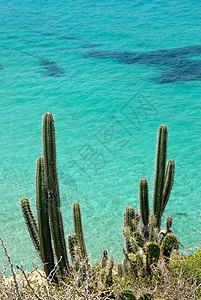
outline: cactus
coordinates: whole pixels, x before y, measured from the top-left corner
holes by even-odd
[[[123,217],[124,221],[124,228],[128,227],[128,229],[129,227],[132,233],[135,229],[135,222],[134,224],[135,216],[135,212],[133,207],[129,205],[127,205],[125,209]]]
[[[168,234],[164,239],[161,246],[161,251],[163,255],[167,258],[170,258],[171,252],[174,246],[175,250],[178,246],[178,242],[179,244],[177,237],[173,234]]]
[[[157,261],[159,259],[160,253],[160,247],[158,243],[154,242],[147,242],[145,246],[146,262],[146,270],[147,270],[149,274],[150,272],[150,266],[153,262],[153,258]]]
[[[173,185],[175,169],[175,163],[173,159],[169,159],[166,171],[164,186],[163,191],[162,205],[161,210],[161,217],[163,213],[169,198],[171,190]]]
[[[138,232],[134,232],[133,236],[134,236],[135,239],[138,246],[138,247],[142,248],[144,244],[144,241],[141,234]]]
[[[68,237],[68,244],[71,257],[72,263],[75,263],[75,250],[77,245],[78,247],[78,242],[75,234],[70,234]]]
[[[144,242],[151,241],[157,241],[157,236],[160,231],[161,223],[161,219],[166,205],[168,201],[173,184],[175,168],[175,163],[173,159],[170,159],[166,167],[167,143],[167,138],[168,134],[166,125],[161,125],[159,128],[157,146],[156,163],[154,185],[153,202],[153,212],[150,216],[149,208],[148,193],[148,183],[146,178],[142,178],[139,183],[140,215],[138,211],[134,212],[134,208],[128,205],[125,210],[124,215],[124,227],[129,227],[132,233],[138,231],[137,226],[140,217],[140,233],[143,238]]]
[[[123,267],[122,263],[118,263],[117,266],[117,271],[118,277],[122,278],[123,276]]]
[[[106,267],[107,265],[108,260],[107,251],[108,250],[104,249],[103,252],[101,259],[101,267],[102,269]]]
[[[136,242],[135,237],[134,239],[131,235],[130,229],[128,227],[123,229],[123,233],[125,238],[126,245],[126,249],[127,253],[136,253],[138,249],[138,246]]]
[[[21,207],[23,215],[28,231],[33,242],[34,246],[38,253],[41,258],[40,246],[40,242],[38,228],[36,220],[31,209],[29,199],[25,197],[21,199]]]
[[[31,210],[29,200],[26,198],[22,198],[21,203],[21,207],[25,221],[27,225],[28,230],[33,241],[35,247],[44,265],[44,269],[47,277],[51,272],[54,268],[54,259],[52,246],[51,239],[51,235],[49,226],[48,203],[48,193],[45,184],[44,164],[44,160],[43,156],[38,158],[36,168],[36,196],[37,218],[37,222]],[[56,282],[58,281],[55,275],[52,279]]]
[[[140,207],[141,220],[143,224],[143,225],[147,227],[148,226],[149,218],[149,209],[148,192],[148,183],[146,179],[144,178],[143,177],[140,181],[139,185],[139,189]]]
[[[175,168],[175,163],[173,159],[168,160],[167,169],[166,166],[167,144],[167,139],[168,135],[167,126],[162,124],[159,128],[157,147],[156,163],[155,172],[154,186],[153,203],[153,208],[154,214],[156,218],[156,224],[159,232],[160,230],[161,222],[161,218],[168,201],[173,184]]]
[[[158,233],[157,230],[155,217],[153,213],[150,215],[149,226],[149,241],[157,241],[158,237]]]
[[[167,151],[167,137],[168,135],[167,130],[167,126],[162,124],[159,128],[158,139],[157,149],[156,162],[155,172],[154,189],[153,202],[153,206],[154,214],[156,218],[156,223],[158,228],[160,228],[161,216],[162,199],[163,195],[163,191],[165,176],[166,159]]]
[[[113,282],[112,269],[113,271],[114,263],[114,259],[112,255],[109,262],[108,271],[106,275],[105,282],[105,286],[108,287],[112,286]]]
[[[42,261],[44,265],[44,269],[47,276],[49,276],[49,275],[54,268],[54,259],[52,246],[50,229],[49,225],[48,202],[48,193],[46,187],[45,188],[44,160],[44,156],[40,156],[37,161],[36,176],[36,202],[38,221],[38,228],[40,245],[40,249]]]
[[[82,226],[81,212],[80,205],[78,202],[75,202],[73,205],[73,214],[74,226],[75,234],[79,244],[81,254],[82,260],[83,258],[86,262],[88,261],[88,257],[85,243],[84,238]]]
[[[172,216],[168,216],[166,219],[166,230],[169,231],[170,231],[171,225],[172,227],[173,220]]]
[[[57,175],[56,162],[56,148],[55,135],[54,118],[51,113],[45,113],[43,120],[43,145],[45,173],[46,175],[46,184],[48,192],[49,198],[49,206],[50,218],[51,230],[54,243],[54,247],[56,256],[59,262],[59,269],[61,275],[69,275],[70,273],[69,262],[68,262],[66,246],[64,235],[64,232],[62,218],[60,210],[60,201],[58,181]]]

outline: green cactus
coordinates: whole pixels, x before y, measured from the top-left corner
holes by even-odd
[[[103,252],[101,259],[101,267],[102,269],[106,267],[107,265],[108,260],[107,251],[108,250],[104,249]]]
[[[160,253],[160,247],[158,243],[154,242],[147,242],[145,245],[145,251],[146,255],[150,258],[155,258],[157,260],[159,259]]]
[[[167,140],[168,134],[166,125],[161,125],[159,128],[158,138],[157,149],[156,161],[155,174],[154,185],[153,206],[154,214],[156,218],[157,229],[158,227],[160,230],[161,218],[161,210],[163,202],[163,193],[165,177],[166,160],[167,150]]]
[[[71,257],[72,263],[75,263],[75,247],[78,246],[78,242],[75,234],[70,234],[68,237],[68,244]]]
[[[40,246],[41,255],[42,261],[44,265],[44,269],[47,276],[49,276],[49,275],[54,268],[54,259],[52,246],[50,229],[49,225],[48,202],[48,193],[46,187],[45,188],[44,160],[44,156],[40,156],[37,161],[36,176],[36,202],[38,221],[38,227]]]
[[[148,183],[146,179],[144,178],[143,177],[140,181],[139,186],[139,190],[140,206],[140,210],[141,218],[143,225],[147,227],[149,222],[149,209],[148,192]]]
[[[114,263],[114,259],[112,255],[109,262],[109,264],[108,269],[105,280],[105,286],[108,287],[112,286],[113,282],[112,269],[113,271]]]
[[[166,219],[166,230],[169,231],[170,231],[171,225],[172,227],[173,220],[172,216],[168,216]]]
[[[123,276],[123,266],[121,262],[120,261],[117,265],[117,271],[118,277],[122,278]]]
[[[60,209],[60,201],[58,181],[56,165],[56,150],[55,133],[54,118],[51,113],[45,113],[43,120],[43,145],[45,173],[46,175],[46,185],[48,190],[49,200],[49,204],[50,220],[52,236],[53,237],[55,253],[58,261],[59,261],[59,269],[61,276],[70,274],[69,262],[68,262],[66,246],[64,235],[63,223],[61,214]]]
[[[124,221],[124,228],[128,227],[128,229],[129,227],[132,233],[135,229],[135,222],[134,224],[135,216],[135,212],[133,207],[129,205],[127,205],[125,209],[123,217]]]
[[[157,239],[158,234],[156,224],[155,214],[154,216],[153,212],[150,216],[149,225],[149,239],[150,243],[152,241],[154,241],[152,242],[157,241],[158,237]]]
[[[129,228],[128,227],[123,229],[123,233],[125,238],[126,245],[126,249],[127,253],[136,253],[138,249],[138,246],[136,241],[134,237],[131,236],[131,233]]]
[[[147,242],[145,245],[145,249],[144,249],[146,256],[146,270],[147,270],[149,274],[150,272],[150,266],[153,262],[153,258],[157,261],[159,259],[160,253],[160,247],[158,243],[154,242]]]
[[[38,253],[41,258],[40,243],[38,227],[36,220],[31,209],[29,199],[25,197],[24,196],[21,200],[21,208],[26,225],[31,238],[33,242],[34,246]]]
[[[85,243],[84,238],[84,236],[82,226],[81,212],[80,205],[78,202],[75,202],[73,205],[73,214],[74,226],[75,234],[79,244],[80,248],[81,255],[82,259],[83,259],[87,262],[88,261],[88,257]]]
[[[144,241],[141,234],[138,232],[134,232],[133,236],[134,236],[135,239],[138,246],[138,247],[142,248],[144,244]]]
[[[173,234],[168,234],[164,239],[161,246],[161,250],[163,255],[167,258],[169,258],[171,254],[173,247],[176,248],[178,247],[178,241],[177,237]]]
[[[166,170],[164,186],[163,191],[162,203],[161,212],[161,217],[163,213],[168,201],[173,184],[174,180],[175,167],[175,163],[173,159],[170,159],[168,162],[168,164]]]

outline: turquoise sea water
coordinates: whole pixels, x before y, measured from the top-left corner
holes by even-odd
[[[31,257],[37,265],[39,261],[24,224],[20,208],[20,200],[24,195],[31,199],[31,203],[35,212],[35,163],[38,156],[42,154],[41,124],[43,115],[47,110],[54,114],[56,122],[58,168],[61,196],[61,207],[66,236],[73,231],[71,207],[73,202],[79,201],[81,205],[85,238],[91,261],[98,261],[104,248],[119,261],[123,258],[122,247],[124,243],[122,235],[122,216],[125,206],[129,204],[139,209],[138,190],[139,180],[143,177],[148,178],[150,202],[152,202],[156,141],[159,124],[165,123],[168,127],[168,158],[175,158],[176,168],[174,186],[164,216],[172,215],[174,219],[173,232],[177,234],[183,244],[193,248],[199,244],[201,227],[201,82],[201,3],[197,1],[122,1],[54,1],[12,1],[0,1],[0,136],[0,235],[4,240],[14,263],[20,264],[22,260],[25,268],[32,268]],[[0,263],[3,264],[3,252],[0,250]]]

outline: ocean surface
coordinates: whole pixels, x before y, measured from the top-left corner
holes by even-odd
[[[104,248],[108,249],[109,255],[114,255],[116,262],[123,259],[122,215],[126,204],[134,205],[135,210],[139,209],[138,191],[140,178],[147,178],[149,186],[149,201],[152,208],[153,185],[157,136],[159,124],[168,125],[168,152],[167,159],[173,158],[176,163],[174,186],[162,220],[162,227],[165,227],[165,216],[173,215],[173,232],[177,235],[184,246],[181,250],[187,252],[199,245],[201,238],[201,43],[201,2],[188,0],[180,1],[121,1],[117,0],[105,1],[52,1],[11,1],[0,0],[0,188],[0,237],[4,239],[13,263],[19,265],[23,261],[24,269],[32,269],[32,261],[36,265],[40,263],[26,228],[20,207],[20,199],[24,196],[28,197],[35,213],[35,166],[37,158],[42,154],[42,118],[45,112],[49,111],[55,116],[58,172],[61,198],[61,207],[66,237],[73,232],[72,203],[78,200],[81,204],[83,224],[86,243],[91,262],[98,262]],[[3,249],[0,249],[0,267],[3,267]]]

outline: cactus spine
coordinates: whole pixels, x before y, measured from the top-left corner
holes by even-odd
[[[46,182],[49,198],[49,208],[51,229],[54,245],[55,252],[57,259],[59,261],[59,268],[61,275],[67,274],[68,276],[70,273],[69,264],[67,256],[66,245],[64,235],[63,223],[61,214],[60,209],[60,201],[58,181],[56,165],[56,150],[55,133],[54,118],[51,113],[45,113],[43,120],[43,146],[44,158],[45,164]]]
[[[73,212],[74,228],[76,237],[78,241],[80,247],[81,257],[87,261],[88,261],[88,257],[85,243],[84,238],[84,236],[82,226],[81,213],[80,204],[77,202],[76,201],[73,205]]]
[[[44,269],[47,276],[51,273],[50,272],[54,269],[54,259],[52,246],[50,229],[49,225],[48,202],[48,193],[45,185],[44,162],[44,156],[40,156],[37,161],[36,176],[36,202],[38,221],[38,228],[40,244],[41,258],[44,265]]]

